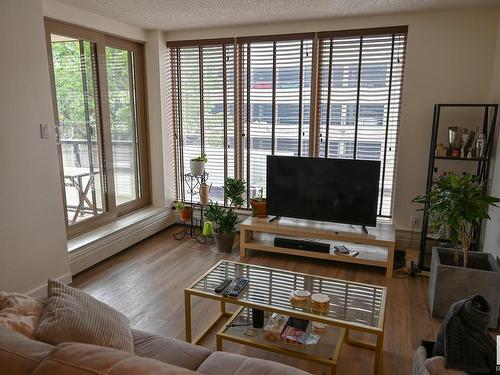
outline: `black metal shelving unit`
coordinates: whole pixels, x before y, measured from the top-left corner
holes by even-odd
[[[467,163],[476,163],[476,174],[481,182],[488,180],[492,151],[494,145],[498,108],[498,104],[435,104],[434,108],[432,134],[429,155],[427,179],[426,192],[432,191],[436,170],[436,160],[446,160]],[[436,147],[438,143],[439,127],[442,113],[445,109],[450,110],[454,108],[458,108],[483,109],[483,117],[482,132],[485,138],[485,148],[482,156],[469,158],[465,157],[440,156],[436,156]],[[431,247],[451,242],[445,238],[436,238],[429,234],[429,219],[428,215],[424,214],[422,224],[422,229],[420,243],[420,253],[419,266],[420,270],[429,270],[430,256]],[[475,233],[472,245],[472,250],[480,250],[480,237],[482,232],[480,227],[475,229]],[[445,142],[449,141],[446,138]]]

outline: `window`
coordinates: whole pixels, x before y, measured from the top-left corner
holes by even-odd
[[[247,185],[247,201],[261,189],[265,192],[266,184],[266,155],[284,155],[301,156],[308,155],[309,127],[309,112],[303,109],[310,107],[310,81],[308,87],[304,83],[305,71],[311,71],[312,59],[312,34],[305,34],[291,38],[287,37],[281,40],[277,37],[249,39],[243,38],[238,40],[242,55],[242,72],[241,76],[242,98],[241,102],[243,134],[243,176]]]
[[[71,26],[46,19],[46,29],[58,138],[61,169],[68,236],[72,236],[148,204],[147,155],[144,114],[143,59],[141,45],[82,28]]]
[[[182,177],[190,158],[205,152],[210,160],[207,166],[213,186],[222,187],[225,176],[234,176],[244,179],[247,185],[247,201],[261,188],[266,186],[266,155],[310,156],[351,159],[380,160],[382,165],[378,215],[388,217],[392,216],[392,202],[407,27],[256,37],[246,37],[215,41],[199,41],[169,42],[173,70],[174,104],[178,152],[179,200],[186,200]],[[206,133],[218,126],[217,138],[226,147],[211,149],[207,146]],[[219,83],[207,85],[206,71],[212,65]],[[224,193],[215,191],[212,198],[222,203]],[[207,113],[218,113],[211,126],[207,121]],[[226,60],[232,64],[222,67],[222,49],[226,51]],[[209,51],[219,51],[210,59],[206,58]],[[218,98],[208,105],[208,97]],[[225,71],[228,79],[221,79]]]
[[[391,30],[360,33],[360,31],[319,33],[318,125],[320,133],[319,156],[324,157],[373,160],[382,161],[378,216],[392,216],[392,201],[397,140],[405,51],[406,28],[395,28]]]
[[[234,137],[234,47],[231,41],[222,40],[203,45],[190,46],[182,44],[171,46],[172,72],[174,92],[174,102],[176,125],[175,134],[177,141],[177,150],[178,193],[184,201],[189,199],[186,192],[187,182],[183,176],[190,171],[190,160],[205,153],[209,159],[205,169],[212,184],[210,199],[221,203],[225,202],[223,187],[225,178],[234,176],[235,149]]]

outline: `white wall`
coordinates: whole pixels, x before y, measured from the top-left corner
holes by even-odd
[[[44,16],[58,20],[97,30],[109,34],[137,41],[146,41],[147,37],[147,32],[140,28],[133,26],[102,16],[75,8],[58,2],[54,0],[43,0],[43,10]]]
[[[41,291],[48,278],[58,278],[66,282],[71,282],[66,246],[65,228],[57,151],[54,139],[40,139],[39,123],[54,124],[42,8],[41,2],[29,0],[1,0],[0,5],[0,47],[3,52],[0,61],[0,128],[2,132],[0,140],[0,289],[24,292]]]
[[[232,27],[166,32],[166,40],[176,40],[290,33],[376,27],[396,25],[409,25],[406,70],[404,81],[395,199],[394,220],[397,229],[408,229],[410,216],[415,215],[416,206],[410,203],[412,198],[425,190],[426,176],[432,120],[433,104],[443,102],[489,102],[489,95],[491,75],[498,20],[498,8],[414,13],[380,16],[279,23],[237,27]]]
[[[155,207],[170,207],[175,199],[175,162],[174,143],[171,109],[171,97],[167,47],[163,32],[157,31],[148,31],[146,46],[147,84],[149,132],[149,143],[152,157],[150,161],[151,172],[152,202]]]
[[[493,254],[500,259],[500,207],[490,207],[489,214],[491,218],[486,227],[484,243],[484,250]],[[491,87],[491,102],[493,103],[500,104],[500,13],[498,19],[498,27],[496,45],[496,53],[492,72]],[[499,131],[497,128],[497,143],[496,148],[494,151],[492,169],[493,171],[490,182],[491,186],[490,194],[496,197],[500,197],[500,136],[498,136]],[[497,127],[500,127],[500,118],[497,122]]]

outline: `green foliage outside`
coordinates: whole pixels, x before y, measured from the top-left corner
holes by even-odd
[[[76,41],[52,42],[52,51],[58,113],[62,139],[86,140],[87,134],[86,126],[87,120],[92,128],[91,138],[96,141],[96,119],[98,115],[97,96],[97,83],[94,76],[94,61],[93,47],[90,42],[83,42],[83,51],[80,50],[80,43]],[[134,141],[134,125],[130,91],[129,62],[131,55],[128,51],[106,47],[106,67],[111,131],[113,140]],[[87,112],[85,98],[87,98]]]

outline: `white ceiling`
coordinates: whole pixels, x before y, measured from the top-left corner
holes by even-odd
[[[500,5],[500,0],[56,0],[68,5],[130,24],[144,29],[175,30],[262,23],[266,22],[287,21],[335,17],[356,16],[417,11]]]

